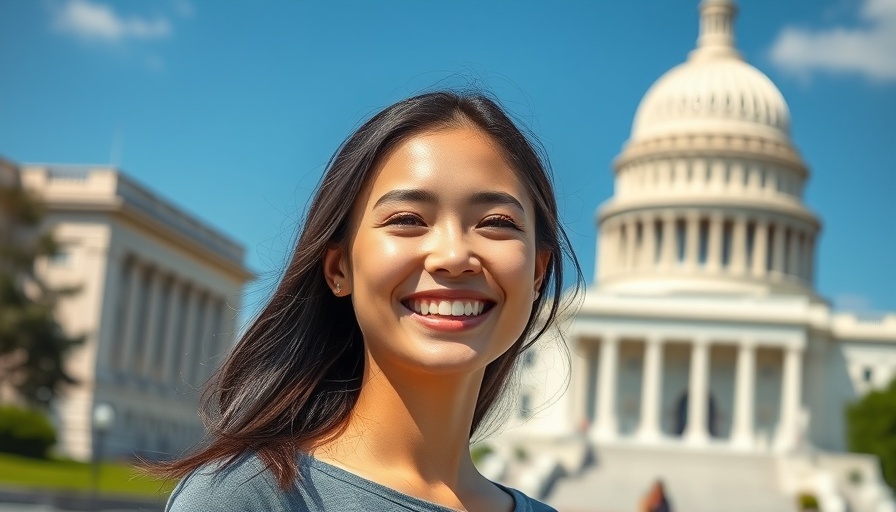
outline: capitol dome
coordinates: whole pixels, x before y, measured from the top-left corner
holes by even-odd
[[[703,0],[700,5],[700,31],[696,47],[684,62],[661,76],[648,90],[635,113],[630,138],[615,161],[615,195],[598,209],[597,220],[600,233],[597,272],[598,287],[612,292],[660,294],[695,293],[750,294],[784,293],[814,296],[814,252],[821,226],[817,216],[802,203],[809,171],[790,139],[790,113],[782,94],[768,77],[745,61],[735,46],[734,21],[738,9],[731,0]]]
[[[631,140],[636,141],[685,133],[723,133],[751,135],[789,144],[789,110],[783,97],[772,81],[756,68],[745,62],[735,47],[733,23],[737,7],[728,0],[705,0],[701,6],[701,30],[696,49],[691,52],[686,62],[670,70],[654,83],[641,101],[634,119]]]
[[[771,81],[761,72],[744,61],[734,57],[699,58],[699,50],[685,63],[674,68],[661,77],[649,90],[641,102],[634,119],[631,138],[635,140],[662,137],[672,134],[705,132],[741,134],[748,133],[761,137],[783,142],[789,141],[789,110],[782,95]]]

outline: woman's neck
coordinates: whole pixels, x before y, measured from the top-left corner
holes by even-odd
[[[441,503],[453,501],[445,497],[452,495],[459,501],[463,494],[480,494],[495,488],[477,472],[472,463],[469,452],[469,432],[484,370],[463,376],[424,375],[398,371],[384,372],[372,363],[365,374],[358,400],[345,429],[335,437],[313,451],[315,457],[341,467],[361,476],[415,496]]]

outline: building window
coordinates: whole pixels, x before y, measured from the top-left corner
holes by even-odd
[[[66,247],[62,247],[55,253],[49,256],[48,261],[49,265],[53,267],[65,267],[70,265],[71,261],[71,256],[70,252]]]
[[[873,369],[870,367],[864,367],[862,373],[862,378],[864,382],[868,383],[872,383],[873,379]]]
[[[684,262],[685,258],[686,232],[686,224],[684,220],[680,219],[676,221],[676,238],[677,258],[680,263]]]
[[[698,253],[698,260],[701,265],[707,264],[708,254],[709,222],[706,220],[701,220],[699,224]]]
[[[721,253],[723,267],[728,267],[731,259],[731,253],[732,235],[734,227],[732,221],[726,221],[723,223],[722,238],[722,255]]]
[[[747,224],[746,233],[746,256],[745,260],[746,262],[746,266],[748,269],[752,268],[755,237],[756,225],[751,222]]]
[[[782,263],[783,269],[783,273],[794,274],[795,270],[791,264],[791,239],[793,234],[791,229],[787,228],[781,228],[784,229],[783,245],[782,249],[784,254]]]

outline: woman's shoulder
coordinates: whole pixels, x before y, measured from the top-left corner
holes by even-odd
[[[250,512],[306,512],[328,510],[447,510],[442,507],[400,493],[307,456],[298,456],[299,478],[302,484],[287,490],[281,489],[272,473],[255,454],[247,454],[228,464],[210,464],[195,471],[183,479],[172,492],[165,510],[169,512],[229,511]],[[500,486],[515,499],[514,512],[557,512],[554,508],[529,497],[516,489]]]
[[[278,488],[277,483],[272,474],[254,453],[240,457],[231,464],[213,463],[198,469],[180,481],[171,494],[165,512],[231,511],[251,512],[288,510],[284,492]]]
[[[506,492],[510,494],[514,499],[515,505],[514,512],[557,512],[556,509],[538,500],[531,498],[522,492],[521,491],[498,484],[496,484]]]

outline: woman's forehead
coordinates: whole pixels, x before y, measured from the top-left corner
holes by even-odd
[[[493,138],[479,128],[464,125],[459,127],[444,128],[415,134],[400,143],[385,156],[371,175],[366,202],[370,208],[384,195],[394,190],[417,190],[426,191],[428,195],[437,197],[467,196],[485,191],[501,192],[515,196],[520,203],[529,199],[525,186],[518,177],[518,172],[510,165],[503,149]]]

